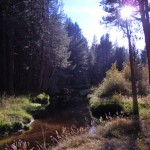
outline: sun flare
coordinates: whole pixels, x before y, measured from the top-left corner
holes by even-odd
[[[121,14],[121,18],[124,19],[128,19],[132,16],[133,12],[133,7],[129,6],[126,6],[122,8],[120,14]]]

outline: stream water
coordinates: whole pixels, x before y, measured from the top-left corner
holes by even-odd
[[[74,107],[70,107],[67,109],[58,111],[58,112],[45,118],[45,117],[39,119],[35,119],[32,125],[30,130],[19,133],[20,132],[11,135],[7,137],[0,138],[0,148],[1,150],[4,145],[12,143],[13,141],[20,140],[20,139],[24,141],[30,142],[30,144],[34,146],[35,145],[38,143],[39,144],[43,144],[44,141],[49,144],[52,145],[54,144],[52,139],[51,136],[55,138],[57,138],[56,130],[60,135],[62,131],[63,126],[64,127],[68,128],[66,129],[71,129],[71,128],[74,124],[77,128],[84,127],[89,127],[92,121],[90,112],[88,107],[87,102],[85,102],[75,106]]]

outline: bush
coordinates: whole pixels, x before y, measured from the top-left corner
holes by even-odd
[[[125,78],[124,78],[122,73],[117,70],[116,65],[117,64],[113,64],[110,70],[108,70],[106,74],[106,78],[103,81],[99,88],[100,92],[100,96],[111,96],[115,94],[116,93],[120,93],[124,95],[126,95],[130,93],[130,84],[127,82],[126,82]]]
[[[149,81],[148,74],[148,67],[146,66],[144,66],[141,64],[136,65],[138,64],[135,65],[135,70],[137,86],[137,90],[138,94],[142,96],[144,95],[144,96],[148,95],[150,90],[149,87],[149,83],[148,79]],[[124,67],[122,71],[123,77],[125,78],[126,82],[131,82],[131,78],[130,65],[129,63],[126,63],[125,62]],[[131,87],[129,87],[130,89],[131,92]]]
[[[149,87],[149,83],[148,72],[148,68],[145,66],[139,66],[138,68],[138,72],[137,73],[139,77],[137,81],[137,88],[138,94],[142,96],[143,94],[145,96],[149,94],[149,89],[150,91]]]

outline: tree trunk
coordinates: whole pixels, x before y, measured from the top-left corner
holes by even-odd
[[[150,83],[150,28],[149,15],[148,0],[141,0],[139,4],[141,17],[143,29],[145,38],[146,49],[147,51],[148,62],[149,74],[149,85]]]
[[[6,60],[6,26],[5,28],[6,25],[4,20],[5,20],[3,17],[2,31],[2,41],[1,46],[2,44],[1,48],[2,47],[1,51],[2,59],[2,85],[3,83],[2,87],[2,91],[5,92],[6,92],[7,86],[7,75]]]
[[[44,43],[42,39],[41,50],[41,56],[40,69],[39,80],[38,87],[38,91],[39,93],[42,92],[42,86],[43,80],[44,66]]]
[[[128,39],[129,53],[130,67],[131,71],[131,75],[132,89],[133,103],[133,111],[134,115],[137,115],[138,117],[139,113],[138,103],[137,96],[137,90],[136,86],[135,73],[134,62],[133,58],[133,54],[131,42],[131,37],[128,24],[128,21],[126,20],[127,37]]]
[[[7,48],[7,70],[8,68],[7,77],[7,92],[9,95],[13,95],[14,93],[14,41],[13,43],[14,37],[14,29],[12,28],[10,32],[11,33],[6,33],[10,35],[8,35]]]

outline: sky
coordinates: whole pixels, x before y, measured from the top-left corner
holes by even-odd
[[[77,22],[80,27],[82,30],[83,34],[87,39],[89,43],[92,43],[93,39],[93,36],[96,35],[99,42],[100,37],[104,34],[104,31],[100,25],[100,19],[103,13],[99,6],[99,0],[63,0],[64,4],[64,11],[67,15],[67,16],[71,18],[73,22]]]
[[[126,38],[123,38],[122,34],[120,32],[116,32],[116,30],[114,29],[107,29],[103,26],[105,25],[101,25],[100,22],[102,19],[102,17],[104,14],[105,13],[99,5],[100,0],[63,0],[64,6],[64,11],[67,16],[71,18],[73,22],[77,22],[82,31],[83,34],[86,38],[89,43],[89,47],[90,46],[93,40],[93,36],[96,35],[97,37],[98,42],[100,41],[100,37],[104,34],[109,33],[110,35],[110,39],[113,43],[118,42],[118,45],[127,47],[127,45],[128,43]],[[143,46],[143,42],[138,42],[138,45],[137,45],[139,49],[143,49],[144,45]]]

